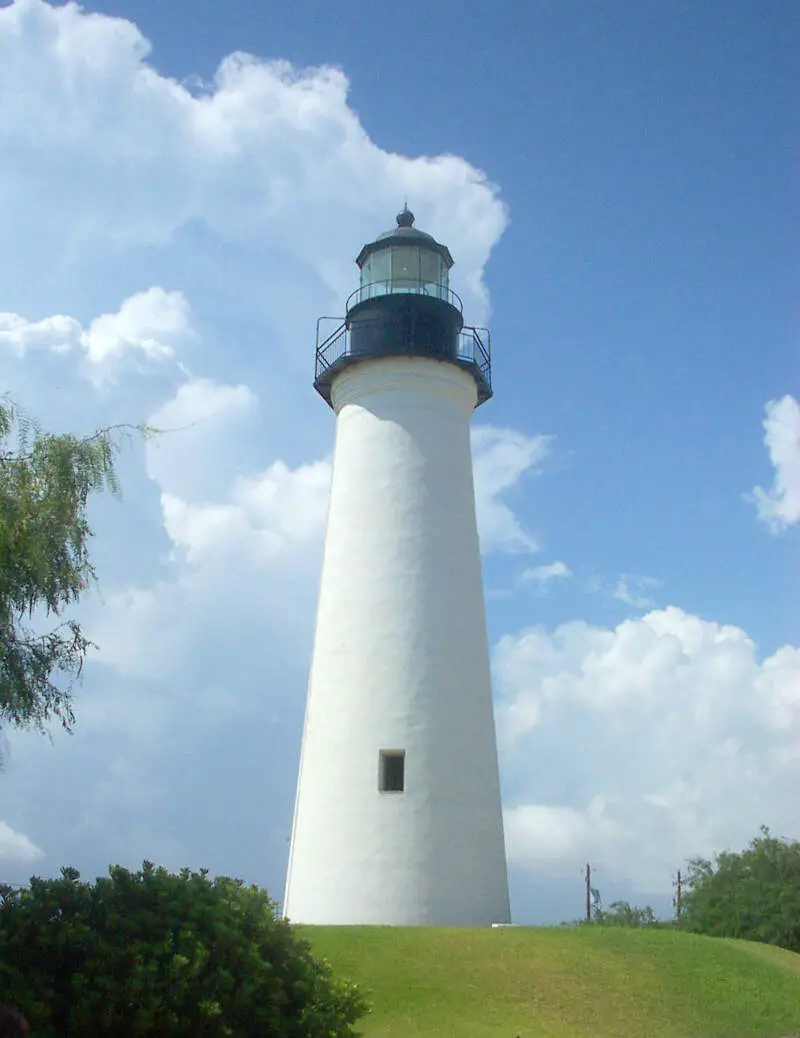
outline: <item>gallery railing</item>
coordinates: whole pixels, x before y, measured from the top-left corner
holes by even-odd
[[[371,282],[360,286],[347,300],[346,305],[347,312],[360,303],[380,296],[406,294],[421,295],[446,301],[461,313],[463,309],[462,301],[457,294],[441,283],[408,278],[395,278]]]
[[[320,317],[317,323],[317,338],[315,372],[315,385],[328,399],[330,383],[337,369],[348,362],[364,358],[363,354],[356,354],[351,351],[348,321],[335,317]],[[489,329],[467,326],[459,332],[456,355],[451,360],[471,370],[478,385],[478,401],[483,402],[492,396],[491,375],[491,335]]]

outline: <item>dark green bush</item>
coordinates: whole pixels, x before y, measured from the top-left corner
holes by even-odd
[[[31,879],[29,889],[0,888],[0,990],[5,1001],[23,1011],[38,1038],[80,1035],[84,1038],[139,1038],[222,1038],[345,1038],[353,1034],[352,1025],[366,1010],[356,987],[333,977],[326,963],[316,960],[286,922],[277,918],[276,907],[264,891],[221,876],[211,881],[204,871],[175,874],[146,862],[138,873],[115,866],[93,884],[81,882],[77,870],[63,869],[59,879]]]

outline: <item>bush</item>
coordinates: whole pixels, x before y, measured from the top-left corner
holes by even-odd
[[[353,1034],[352,1025],[366,1010],[356,987],[333,977],[327,963],[316,960],[286,922],[277,918],[276,906],[262,890],[222,876],[210,881],[205,871],[173,874],[146,861],[138,873],[112,866],[108,877],[86,884],[75,869],[62,869],[59,879],[31,879],[29,889],[0,888],[0,987],[4,1000],[22,1010],[39,1038],[57,1038],[72,1033],[98,1038],[131,1038],[152,1035],[161,1038],[262,1038],[344,1038]]]
[[[631,928],[652,927],[662,927],[666,925],[655,916],[652,908],[648,905],[643,908],[631,905],[626,901],[613,901],[606,911],[599,906],[595,908],[591,922],[603,926],[618,926]]]

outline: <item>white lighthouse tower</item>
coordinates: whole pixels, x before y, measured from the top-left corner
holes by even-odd
[[[471,412],[492,395],[488,331],[464,327],[460,300],[447,286],[453,260],[447,247],[413,227],[414,216],[405,207],[394,228],[360,250],[360,288],[349,298],[344,322],[317,347],[315,387],[337,414],[332,485],[284,907],[288,919],[307,924],[480,925],[509,921],[509,903],[482,580],[476,520],[469,429]]]

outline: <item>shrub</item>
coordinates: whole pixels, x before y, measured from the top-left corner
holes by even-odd
[[[344,1038],[353,1034],[352,1025],[366,1010],[355,986],[334,978],[327,964],[312,957],[308,944],[297,938],[288,923],[277,918],[276,906],[262,890],[225,877],[209,880],[206,871],[173,874],[146,861],[138,873],[114,866],[93,884],[82,882],[76,869],[62,869],[60,879],[31,879],[29,889],[0,888],[0,988],[6,1001],[22,1010],[39,1038],[77,1034],[99,1038],[131,1038],[152,1035],[162,1038],[262,1038]]]
[[[626,901],[613,901],[607,910],[596,906],[591,923],[606,926],[618,926],[631,928],[650,927],[661,927],[666,925],[655,916],[652,908],[648,905],[643,908],[631,905]]]

